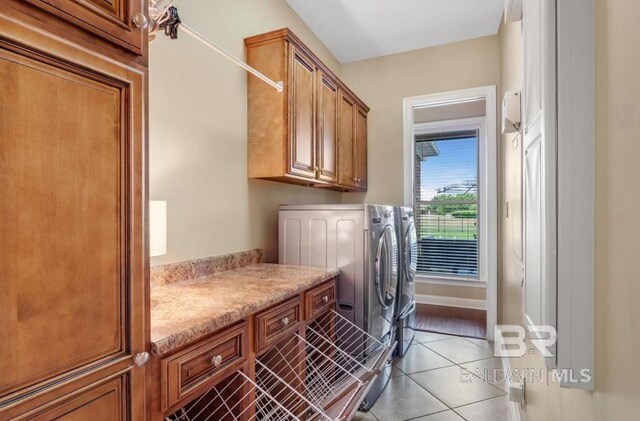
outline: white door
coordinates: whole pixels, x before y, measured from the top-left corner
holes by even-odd
[[[524,63],[523,86],[523,159],[524,285],[524,323],[530,327],[546,325],[556,326],[556,140],[557,134],[556,111],[556,36],[555,28],[556,12],[555,0],[525,0],[523,18],[523,53]]]

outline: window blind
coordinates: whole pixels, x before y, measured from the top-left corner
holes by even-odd
[[[476,130],[423,134],[415,136],[415,192],[414,209],[419,246],[417,273],[429,275],[442,275],[474,279],[478,279],[478,242],[479,238],[478,225],[478,134]]]

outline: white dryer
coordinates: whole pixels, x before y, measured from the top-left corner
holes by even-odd
[[[279,264],[327,267],[338,267],[341,271],[338,280],[337,303],[339,313],[375,338],[388,345],[395,339],[395,303],[397,292],[398,270],[398,250],[393,207],[378,205],[282,205],[279,209]],[[375,401],[387,383],[390,375],[391,361],[374,383],[364,402],[364,409],[368,409]],[[369,344],[342,344],[348,346],[365,346]]]

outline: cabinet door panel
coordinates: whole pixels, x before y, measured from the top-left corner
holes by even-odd
[[[318,178],[324,181],[333,182],[337,182],[337,114],[338,96],[337,85],[330,79],[325,76],[322,72],[318,72],[318,80],[317,84],[318,90],[317,146]]]
[[[355,104],[353,100],[341,92],[339,94],[339,123],[338,146],[338,182],[341,186],[354,187],[354,124]]]
[[[315,70],[313,63],[294,47],[291,47],[291,67],[290,94],[290,121],[291,127],[290,136],[290,164],[289,173],[308,178],[315,179],[315,138],[314,134],[315,126],[314,122],[315,110],[314,98]]]
[[[355,130],[354,161],[355,187],[361,190],[366,190],[368,185],[367,178],[367,114],[363,109],[358,108],[356,113]]]
[[[74,396],[36,415],[31,419],[34,421],[46,421],[54,419],[61,421],[83,421],[87,420],[96,421],[119,421],[125,419],[126,415],[122,411],[123,403],[126,399],[126,376],[122,376],[92,387],[78,396]]]
[[[56,15],[100,37],[115,43],[137,54],[142,54],[142,48],[147,31],[137,28],[132,22],[133,16],[137,13],[145,11],[144,0],[25,0],[32,4]]]
[[[0,120],[0,185],[4,186],[0,200],[0,277],[3,289],[0,299],[3,316],[0,333],[4,343],[0,350],[0,409],[5,399],[35,399],[50,392],[63,378],[66,386],[73,386],[74,379],[99,371],[107,375],[124,370],[129,372],[132,397],[121,402],[123,406],[142,399],[143,370],[131,367],[131,353],[144,350],[144,284],[145,280],[143,246],[144,230],[143,207],[143,87],[144,74],[46,37],[41,33],[23,31],[0,16]]]

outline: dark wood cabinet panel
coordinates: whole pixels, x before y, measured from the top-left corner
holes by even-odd
[[[368,107],[352,92],[288,29],[283,29],[245,39],[248,63],[274,80],[284,80],[283,92],[279,93],[254,76],[248,76],[248,177],[344,191],[366,190],[366,159],[355,162],[355,151],[366,151],[366,133],[356,133],[356,107],[362,110],[365,120]],[[355,177],[364,181],[356,186]],[[366,124],[360,124],[360,129],[366,130]]]
[[[337,84],[322,71],[318,71],[317,84],[317,161],[318,179],[333,183],[337,182],[337,131],[338,127],[337,120],[338,92]]]
[[[118,413],[126,419],[141,419],[144,415],[144,369],[133,365],[133,354],[146,348],[145,319],[146,262],[144,253],[145,223],[145,185],[144,99],[146,71],[128,67],[23,26],[0,15],[0,139],[0,183],[3,187],[0,203],[0,275],[3,285],[0,303],[4,315],[0,330],[4,344],[0,349],[0,418],[17,416],[54,400],[63,402],[65,395],[85,387],[88,376],[104,378],[117,374],[126,380],[125,396],[114,400],[116,395],[95,402],[96,407],[119,406]],[[82,415],[67,415],[65,419],[81,419]],[[85,410],[74,410],[69,414],[86,414]]]
[[[301,297],[296,298],[258,314],[255,317],[256,332],[255,333],[255,351],[259,352],[277,342],[292,332],[296,330],[303,319],[302,308],[303,305]]]
[[[289,173],[312,179],[315,179],[315,121],[315,66],[303,53],[295,48],[290,48],[290,72],[289,93],[290,101],[289,118],[291,126],[290,131],[290,164]]]
[[[339,123],[338,146],[339,150],[338,155],[338,185],[351,188],[355,186],[354,159],[354,126],[355,104],[351,98],[340,91],[339,96]]]
[[[227,329],[211,338],[188,348],[168,358],[163,359],[161,363],[162,376],[160,380],[165,387],[162,388],[162,408],[165,412],[178,403],[205,390],[213,384],[219,381],[232,371],[247,358],[248,346],[248,335],[246,322]]]
[[[305,315],[307,320],[311,320],[319,315],[324,313],[329,309],[335,308],[336,304],[336,288],[335,281],[333,280],[315,288],[312,290],[305,292]]]
[[[366,190],[368,186],[367,155],[367,111],[357,106],[355,118],[355,134],[354,157],[354,161],[355,187],[360,190]]]
[[[26,1],[94,34],[137,54],[142,54],[147,31],[135,26],[132,21],[135,13],[146,13],[145,0],[27,0]]]
[[[90,386],[89,389],[82,392],[77,395],[73,395],[59,403],[48,408],[33,415],[29,418],[33,421],[47,421],[51,420],[64,421],[84,421],[88,420],[97,421],[119,421],[128,419],[127,413],[123,410],[127,397],[127,376],[123,375],[105,382]]]

